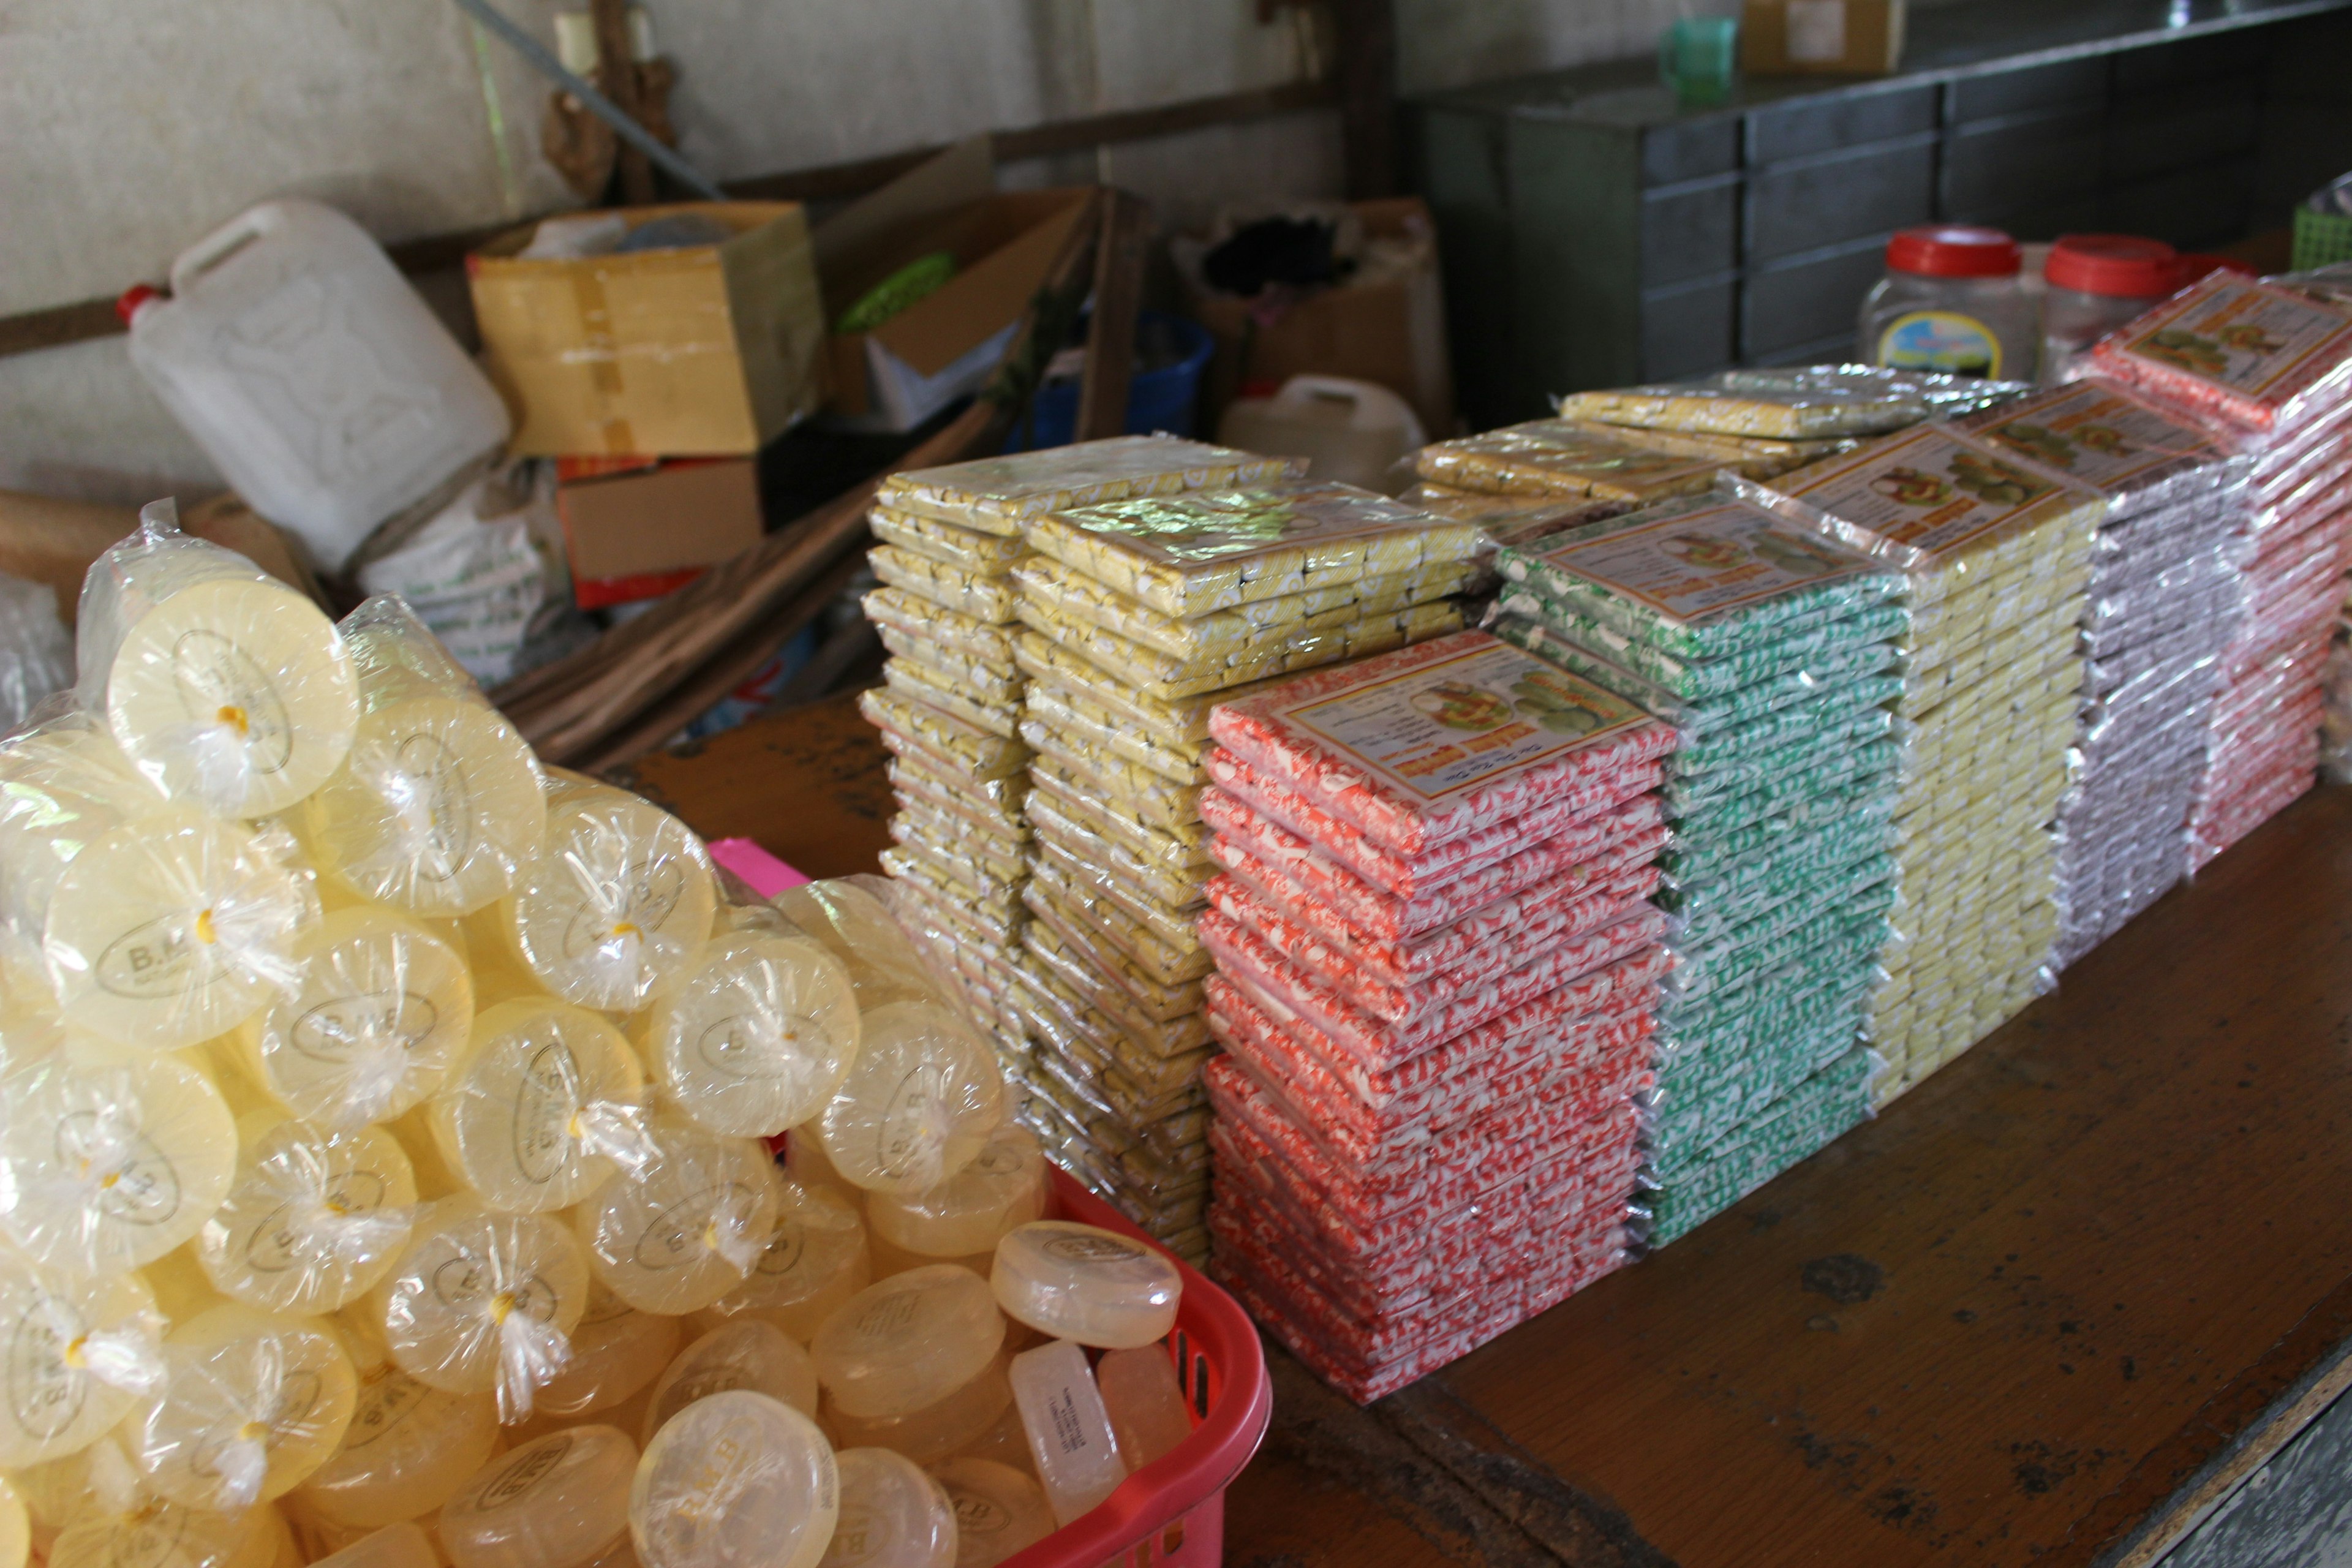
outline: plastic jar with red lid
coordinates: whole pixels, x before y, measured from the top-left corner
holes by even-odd
[[[2052,248],[2044,264],[2045,292],[2042,309],[2041,381],[2052,385],[2073,378],[2074,361],[2095,342],[2176,290],[2183,281],[2183,258],[2169,245],[2159,240],[2124,235],[2091,234],[2062,236]]]
[[[1864,301],[1859,319],[1860,356],[1870,364],[2012,380],[2031,379],[2039,345],[2036,310],[2020,282],[2021,249],[2010,236],[1994,228],[1937,224],[1896,231],[1886,247],[1886,275]]]

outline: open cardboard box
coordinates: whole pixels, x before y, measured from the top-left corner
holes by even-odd
[[[556,499],[577,604],[585,610],[660,596],[759,543],[763,531],[755,458],[569,458],[559,463]]]
[[[814,409],[821,396],[824,325],[806,215],[797,202],[681,203],[622,210],[632,229],[656,218],[690,213],[716,217],[736,232],[720,244],[575,258],[522,259],[536,224],[504,234],[467,258],[467,272],[489,374],[516,412],[513,452],[523,455],[748,455]]]

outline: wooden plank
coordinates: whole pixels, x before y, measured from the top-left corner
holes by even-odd
[[[1150,232],[1148,206],[1131,193],[1109,188],[1102,199],[1102,228],[1096,254],[1091,324],[1073,437],[1081,442],[1123,434],[1134,365],[1137,323]]]
[[[1353,201],[1394,195],[1401,187],[1395,89],[1397,37],[1395,0],[1334,0],[1333,11],[1347,195]]]
[[[628,0],[591,0],[591,14],[599,52],[594,85],[633,121],[643,123],[636,65],[628,15]],[[650,205],[656,197],[651,165],[644,152],[615,138],[621,203],[629,205]]]

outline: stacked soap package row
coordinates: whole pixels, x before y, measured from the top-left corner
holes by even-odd
[[[2204,864],[2308,789],[2316,777],[2326,660],[2341,600],[2352,486],[2352,318],[2342,286],[2322,277],[2306,286],[2214,274],[2161,304],[2095,344],[2090,360],[2096,372],[2226,434],[2252,455],[2236,548],[2244,602],[2224,653],[2206,764],[2189,824],[2191,868]]]
[[[1871,1072],[1860,1029],[1895,889],[1892,839],[1898,751],[1889,703],[1901,692],[1895,643],[1907,623],[1902,574],[1871,557],[1750,503],[1722,494],[1672,502],[1502,553],[1499,634],[1602,685],[1672,723],[1678,734],[1661,797],[1674,834],[1656,900],[1671,918],[1667,942],[1675,961],[1657,1011],[1655,1075],[1646,1141],[1652,1244],[1665,1244],[1843,1132],[1866,1114]]]
[[[1369,1400],[1436,1368],[1570,1293],[1623,1259],[1657,984],[1668,966],[1663,914],[1648,901],[1665,831],[1656,791],[1674,731],[1621,698],[1484,633],[1471,631],[1299,680],[1215,710],[1202,812],[1220,868],[1199,927],[1217,963],[1206,984],[1211,1021],[1227,1051],[1206,1072],[1213,1105],[1215,1268],[1266,1326],[1337,1387]]]
[[[2104,497],[2020,463],[1945,424],[1902,430],[1752,490],[1752,498],[1899,567],[1909,576],[1910,621],[1900,640],[1902,785],[1895,808],[1898,886],[1894,934],[1879,957],[1885,978],[1868,1006],[1866,1037],[1885,1061],[1874,1095],[1881,1103],[1906,1090],[2017,1012],[2049,984],[2059,920],[2056,844],[2051,829],[2068,785],[2084,673],[2078,639]]]
[[[1181,1254],[1205,1257],[1209,1114],[1202,1068],[1215,1049],[1202,982],[1213,962],[1196,928],[1212,869],[1200,813],[1212,709],[1288,673],[1394,648],[1460,628],[1459,595],[1481,571],[1479,529],[1347,486],[1284,479],[1062,509],[1038,515],[1027,529],[1037,555],[1016,573],[1023,626],[1015,654],[1031,684],[1019,733],[1033,753],[1026,812],[1031,837],[1025,945],[1036,1037],[1034,1115],[1069,1166]]]
[[[1017,588],[1012,574],[1030,554],[1024,521],[1056,509],[1246,480],[1286,471],[1286,463],[1165,437],[1122,437],[893,475],[881,485],[868,520],[877,542],[868,559],[880,584],[863,603],[888,653],[883,688],[865,694],[860,705],[893,755],[888,773],[898,805],[884,868],[950,941],[934,944],[1012,1068],[1025,1067],[1034,1047],[1018,982],[1029,852],[1027,749],[1019,733],[1028,679],[1016,658]]]
[[[2223,649],[2243,609],[2237,551],[2243,525],[2248,460],[2210,431],[2095,375],[1958,422],[2017,459],[2098,489],[2108,504],[2097,536],[2082,631],[2085,665],[2076,776],[2056,816],[2060,966],[2071,963],[2153,902],[2188,872],[2187,822],[2204,763]]]

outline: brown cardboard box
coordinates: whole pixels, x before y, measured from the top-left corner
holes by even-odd
[[[590,609],[659,595],[758,543],[763,532],[755,459],[567,460],[559,468],[556,500],[579,605]]]
[[[1884,74],[1896,69],[1902,51],[1906,0],[1746,0],[1740,28],[1740,68],[1747,74],[1759,77],[1813,74],[1851,75]]]
[[[798,203],[688,203],[626,209],[632,228],[656,217],[692,212],[717,217],[737,232],[722,244],[574,259],[519,259],[533,231],[529,226],[503,236],[468,258],[467,268],[490,375],[514,408],[517,428],[511,449],[525,456],[750,454],[815,407],[821,395],[824,320],[805,215]]]
[[[1395,392],[1413,406],[1431,439],[1444,438],[1454,429],[1454,392],[1446,342],[1433,223],[1425,204],[1416,196],[1351,203],[1369,238],[1426,239],[1426,260],[1402,274],[1349,282],[1307,296],[1270,323],[1253,321],[1250,302],[1232,296],[1193,292],[1192,312],[1216,338],[1216,351],[1206,375],[1203,428],[1214,429],[1224,409],[1249,383],[1280,384],[1299,374],[1323,374],[1370,381]]]

